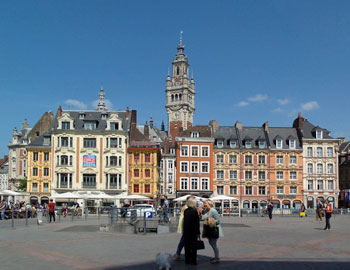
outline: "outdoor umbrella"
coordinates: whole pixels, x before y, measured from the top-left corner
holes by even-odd
[[[84,197],[78,194],[70,192],[65,192],[67,193],[55,194],[57,195],[52,195],[53,198],[58,199],[58,198],[63,199],[84,199]]]

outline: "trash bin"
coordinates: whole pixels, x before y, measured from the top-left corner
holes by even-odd
[[[37,224],[40,225],[41,225],[43,221],[42,222],[43,216],[43,211],[41,209],[37,209]]]

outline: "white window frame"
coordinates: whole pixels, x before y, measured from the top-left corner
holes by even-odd
[[[222,139],[218,139],[217,142],[217,147],[219,148],[223,148],[224,144],[224,141]]]
[[[234,180],[238,179],[238,171],[236,170],[230,170],[229,173],[229,178],[230,180]],[[233,172],[233,177],[231,177],[231,172]]]
[[[200,147],[197,145],[191,145],[191,155],[189,156],[194,157],[199,157],[200,156],[199,151],[200,151]],[[193,155],[193,148],[197,148],[197,155]]]
[[[276,179],[281,180],[285,179],[284,178],[284,172],[282,171],[277,171],[276,174]]]
[[[317,169],[316,173],[317,171],[317,174],[323,174],[324,172],[323,164],[321,163],[317,163],[316,171]]]
[[[201,146],[201,157],[209,157],[210,155],[210,153],[209,148],[210,150],[209,146]],[[207,149],[207,155],[203,155],[203,149],[207,148],[205,149]]]
[[[281,139],[276,139],[276,148],[278,149],[282,149],[283,147],[283,140]]]
[[[189,186],[188,185],[188,178],[184,177],[181,177],[180,180],[180,189],[183,190],[188,190]],[[183,183],[186,183],[186,188],[183,188]]]
[[[283,164],[284,162],[284,156],[282,155],[277,155],[276,159],[276,163],[279,164]]]
[[[217,194],[220,195],[224,195],[224,186],[220,185],[218,186],[217,187]],[[220,187],[220,191],[219,193],[219,189]],[[221,191],[222,189],[222,193]]]
[[[191,187],[190,185],[190,190],[199,190],[200,188],[199,178],[197,177],[191,177],[190,181]],[[197,189],[193,189],[192,186],[192,181],[195,180],[196,180],[197,185]]]
[[[282,186],[277,186],[276,193],[279,194],[283,194],[284,192],[284,187]]]
[[[230,148],[237,148],[237,141],[235,140],[230,140]]]
[[[217,154],[216,157],[216,164],[224,164],[224,162],[225,156],[222,154]],[[222,156],[222,162],[219,162],[218,159],[219,156]]]
[[[180,157],[188,157],[189,155],[189,146],[187,145],[181,145],[180,148]],[[182,148],[187,148],[187,155],[183,155],[182,150]]]
[[[328,163],[327,166],[327,174],[334,174],[334,164],[332,163]],[[329,169],[331,165],[331,172]]]
[[[308,190],[313,190],[314,188],[314,184],[313,186],[314,182],[313,180],[307,180]],[[310,187],[311,185],[311,189]]]
[[[313,157],[313,148],[311,147],[307,147],[307,157]]]
[[[189,171],[189,162],[187,161],[181,161],[180,164],[180,172],[183,173],[188,173]],[[187,170],[185,171],[182,170],[182,164],[186,164],[187,166]]]
[[[230,186],[230,195],[237,195],[237,189],[238,191],[237,187],[238,186]],[[232,192],[232,190],[235,190],[235,192]]]
[[[290,194],[297,194],[297,186],[290,186]]]
[[[229,157],[229,164],[237,164],[237,154],[230,154]],[[231,162],[231,157],[235,157],[235,162]]]
[[[199,173],[199,162],[191,162],[191,163],[190,167],[191,165],[190,172],[193,173]],[[193,171],[192,168],[193,170],[193,165],[197,165],[197,171]]]
[[[290,164],[297,164],[297,156],[295,155],[291,155],[289,158]]]
[[[321,147],[317,147],[316,152],[316,157],[321,158],[319,157],[323,157],[323,148]],[[319,151],[320,149],[320,153]]]
[[[259,140],[258,143],[260,149],[265,148],[265,140]]]
[[[324,190],[324,181],[322,180],[317,180],[317,190]],[[320,182],[322,184],[320,189]]]
[[[201,162],[200,171],[202,173],[210,173],[210,169],[209,162]],[[203,171],[203,164],[207,164],[207,172]]]
[[[316,130],[316,139],[323,139],[323,131],[321,130]]]
[[[331,179],[327,181],[327,186],[328,190],[334,190],[334,180]],[[330,181],[332,184],[332,188],[330,188]]]
[[[210,188],[210,182],[209,178],[201,178],[200,181],[200,189],[203,190],[209,190]],[[203,187],[203,183],[204,181],[208,182],[205,184],[207,184],[207,188],[205,188]]]
[[[223,170],[217,170],[216,173],[216,179],[217,179],[221,180],[224,179],[225,175],[225,171]],[[222,172],[222,178],[220,178],[218,177],[218,173],[219,171]]]
[[[333,151],[333,147],[327,147],[327,157],[333,157],[334,156]]]
[[[252,141],[250,140],[246,140],[245,143],[245,148],[250,149],[252,148]]]
[[[296,149],[296,140],[294,139],[290,139],[289,142],[289,148],[292,149]]]
[[[290,171],[289,179],[292,180],[297,180],[297,172],[295,171]]]
[[[253,187],[251,186],[245,186],[245,195],[252,195],[253,193]],[[248,188],[250,188],[250,193],[247,192]]]
[[[307,173],[309,174],[313,174],[314,172],[314,168],[313,163],[308,163],[307,166]]]
[[[245,180],[251,181],[252,179],[253,181],[253,172],[251,170],[247,170],[244,172],[244,176]],[[251,178],[247,178],[247,173],[250,172],[251,176]]]

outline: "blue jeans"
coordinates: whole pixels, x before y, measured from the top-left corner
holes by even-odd
[[[169,222],[168,211],[167,209],[164,209],[163,212],[165,222]]]
[[[183,233],[180,240],[180,241],[177,248],[176,254],[179,255],[180,255],[182,250],[184,247],[185,243]]]
[[[1,210],[0,214],[1,212],[0,217],[2,220],[5,220],[5,209],[3,210]]]

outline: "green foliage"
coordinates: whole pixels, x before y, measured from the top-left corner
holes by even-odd
[[[27,180],[25,179],[21,179],[18,187],[18,190],[25,191],[26,191],[27,185]]]

